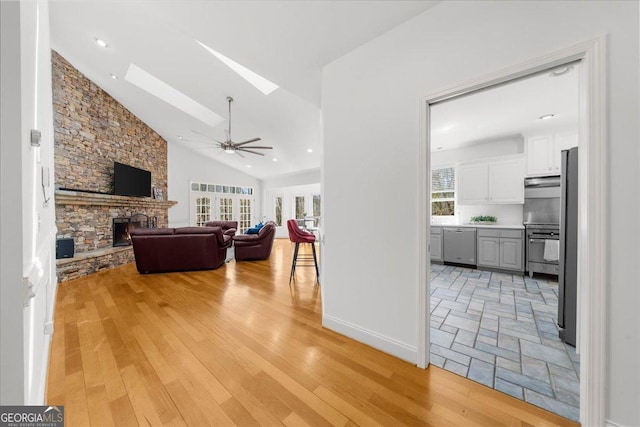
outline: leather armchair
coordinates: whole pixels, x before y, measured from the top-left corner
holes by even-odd
[[[231,246],[232,236],[224,235],[220,227],[183,227],[181,228],[141,228],[130,231],[137,269],[141,273],[146,273],[214,269],[225,263],[227,248]]]
[[[235,258],[237,261],[246,260],[263,260],[268,258],[271,252],[275,236],[276,226],[273,221],[267,221],[257,234],[243,234],[234,236]]]
[[[236,234],[238,226],[238,221],[209,221],[205,223],[205,227],[221,227],[223,234],[228,235],[232,237]]]

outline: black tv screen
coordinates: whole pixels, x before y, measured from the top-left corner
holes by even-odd
[[[117,195],[141,197],[151,197],[151,172],[116,162],[114,162],[114,194]]]

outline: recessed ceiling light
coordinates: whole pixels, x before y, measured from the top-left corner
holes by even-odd
[[[99,47],[107,48],[108,46],[108,44],[103,40],[99,38],[95,38],[96,45],[97,43]]]
[[[279,160],[276,158],[271,159],[275,162],[276,162]]]
[[[307,150],[308,153],[312,153],[313,151],[314,150],[310,148],[308,149]]]
[[[547,114],[545,115],[541,116],[540,115],[539,120],[547,120],[552,118],[555,117],[555,114]]]
[[[112,74],[110,74],[110,76],[112,79],[117,80],[118,78],[116,75]]]
[[[574,66],[572,65],[568,65],[570,66],[564,66],[557,68],[550,73],[550,77],[558,77],[568,73],[573,70]]]
[[[249,165],[246,165],[247,168],[251,168],[253,166]]]
[[[183,139],[182,136],[178,135],[178,139],[181,140]]]

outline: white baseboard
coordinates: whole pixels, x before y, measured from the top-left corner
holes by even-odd
[[[346,321],[324,314],[322,321],[322,326],[341,334],[370,346],[374,348],[399,358],[415,365],[417,358],[417,348],[388,337],[382,335]]]
[[[605,420],[605,427],[622,427],[624,426],[611,422],[612,421]]]

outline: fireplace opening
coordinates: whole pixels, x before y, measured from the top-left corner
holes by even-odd
[[[148,228],[149,224],[149,216],[142,214],[135,214],[130,217],[120,218],[113,218],[113,247],[131,245],[130,233],[133,229],[140,228]]]

